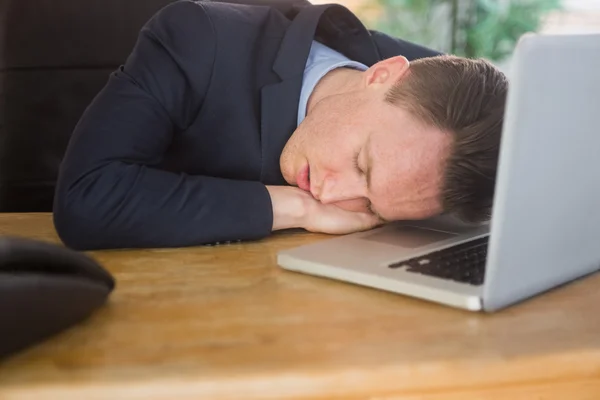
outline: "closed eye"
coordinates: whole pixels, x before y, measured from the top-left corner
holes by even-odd
[[[372,205],[371,201],[368,201],[368,203],[367,208],[369,212],[378,218],[382,221],[386,222],[390,222],[389,221],[382,217],[372,206]]]
[[[368,200],[367,209],[371,214],[378,216],[377,215],[377,213],[373,210],[372,203],[369,201]]]
[[[359,164],[359,160],[360,152],[357,152],[353,160],[354,162],[354,166],[356,170],[357,170],[359,174],[363,174],[364,173],[362,169],[360,168]]]

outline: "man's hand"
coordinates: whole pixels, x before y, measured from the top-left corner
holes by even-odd
[[[333,204],[323,204],[313,198],[312,195],[296,187],[276,186],[267,186],[272,201],[274,214],[273,225],[273,230],[285,229],[298,227],[313,232],[332,234],[344,234],[367,230],[376,227],[384,222],[370,213],[347,211]]]
[[[316,200],[309,194],[304,193],[307,195],[307,211],[303,227],[307,230],[313,232],[320,232],[330,234],[346,234],[371,229],[383,223],[379,218],[368,212],[363,212],[349,211],[339,207],[334,204],[323,204]]]

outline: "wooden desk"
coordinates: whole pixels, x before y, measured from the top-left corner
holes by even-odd
[[[119,281],[108,305],[84,323],[0,364],[0,399],[70,400],[119,399],[320,399],[453,400],[486,399],[600,400],[600,276],[593,276],[494,315],[474,314],[388,293],[280,270],[275,263],[277,250],[324,238],[320,236],[297,233],[283,234],[257,243],[172,250],[108,251],[92,253]],[[11,234],[57,242],[49,214],[0,215],[0,235]]]

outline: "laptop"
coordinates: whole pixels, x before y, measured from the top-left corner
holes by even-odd
[[[473,311],[494,312],[600,270],[600,34],[566,35],[525,34],[518,42],[513,57],[500,153],[493,210],[489,224],[468,225],[445,215],[421,221],[397,221],[369,231],[335,237],[279,252],[277,262],[284,269],[379,289]]]

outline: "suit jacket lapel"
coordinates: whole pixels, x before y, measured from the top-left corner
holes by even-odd
[[[288,28],[281,42],[277,55],[273,64],[274,82],[263,86],[261,93],[261,136],[262,158],[261,181],[267,184],[286,184],[279,167],[280,155],[288,139],[296,128],[298,107],[305,65],[313,39],[317,38],[352,59],[371,65],[380,60],[377,49],[368,32],[356,17],[343,6],[335,5],[312,5],[306,1],[293,6],[297,14]]]
[[[302,8],[288,28],[283,38],[272,69],[278,77],[278,82],[264,86],[261,91],[261,136],[262,158],[261,181],[267,184],[284,184],[285,182],[280,170],[279,161],[281,153],[288,139],[296,128],[298,105],[303,77],[303,72],[319,17],[327,8],[327,6],[310,6]]]

